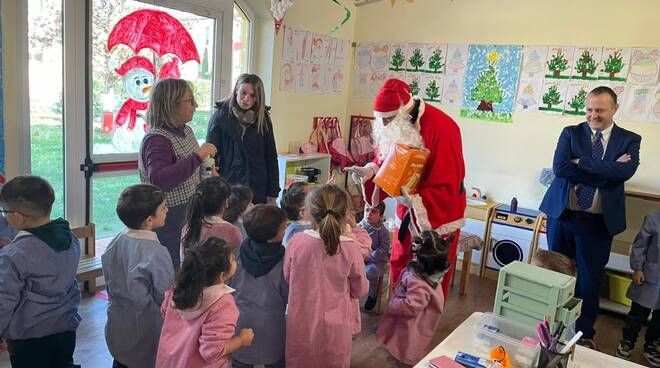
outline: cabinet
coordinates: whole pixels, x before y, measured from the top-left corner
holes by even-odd
[[[331,157],[329,154],[315,153],[305,155],[293,154],[278,154],[279,180],[279,185],[281,189],[277,202],[279,205],[284,190],[293,182],[303,180],[302,174],[299,168],[308,167],[319,169],[320,173],[317,177],[316,183],[323,184],[328,181],[331,169]]]

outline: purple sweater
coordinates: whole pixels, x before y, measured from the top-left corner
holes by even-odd
[[[164,191],[168,191],[180,184],[192,175],[197,168],[201,165],[202,161],[197,154],[193,153],[185,159],[177,161],[174,150],[169,140],[165,137],[161,135],[154,135],[147,138],[143,144],[143,161],[147,169],[147,173],[153,184],[159,187]],[[179,129],[174,129],[166,128],[178,135],[184,135],[183,128]]]

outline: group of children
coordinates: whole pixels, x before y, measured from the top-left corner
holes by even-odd
[[[364,219],[358,224],[354,218],[349,195],[337,185],[326,184],[312,190],[304,184],[293,185],[283,197],[280,207],[261,204],[252,207],[249,189],[230,187],[222,178],[214,177],[202,180],[190,202],[181,241],[182,263],[177,273],[167,249],[160,244],[153,230],[164,224],[168,209],[161,189],[149,184],[131,185],[120,194],[116,213],[127,229],[114,238],[103,255],[102,261],[109,301],[105,338],[115,367],[227,367],[249,367],[259,364],[268,367],[349,367],[353,335],[361,330],[359,299],[366,296],[365,310],[374,308],[379,280],[389,259],[389,232],[383,224],[384,204],[365,209]],[[14,233],[12,242],[0,250],[0,336],[9,341],[12,367],[72,367],[81,292],[75,279],[81,246],[64,219],[50,220],[50,211],[55,198],[51,185],[37,176],[20,176],[9,181],[0,191],[0,211]],[[448,241],[430,231],[421,233],[412,244],[414,257],[393,288],[393,294],[376,335],[390,355],[402,364],[411,365],[421,360],[439,322],[445,303],[440,282],[449,268]],[[658,262],[658,213],[636,241],[633,252],[636,287],[655,290],[654,297],[635,300],[621,342],[633,346],[643,319],[653,310],[652,323],[647,332],[645,349],[658,346],[658,280],[653,268]],[[559,263],[552,259],[544,268]]]

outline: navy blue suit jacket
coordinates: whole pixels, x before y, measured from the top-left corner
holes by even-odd
[[[553,161],[553,169],[555,177],[541,204],[539,209],[555,220],[568,207],[570,191],[577,184],[583,184],[598,188],[600,195],[604,220],[610,234],[615,235],[626,229],[624,186],[624,182],[632,177],[639,164],[639,153],[641,137],[614,124],[608,141],[603,159],[599,160],[592,158],[591,129],[586,121],[578,125],[568,126],[563,129],[556,148]],[[631,160],[625,163],[615,162],[623,154],[631,155]],[[571,159],[580,159],[578,164],[573,163]]]

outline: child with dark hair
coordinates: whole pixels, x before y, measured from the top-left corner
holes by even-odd
[[[239,313],[232,294],[235,290],[225,284],[228,279],[232,277],[236,269],[236,263],[233,251],[224,240],[215,237],[211,237],[189,248],[185,259],[178,274],[173,288],[166,293],[161,309],[164,319],[156,362],[158,368],[197,368],[208,367],[221,368],[228,367],[230,355],[242,347],[250,346],[254,335],[251,329],[242,329],[237,337],[234,333]]]
[[[292,184],[291,184],[284,194],[280,203],[281,208],[285,211],[290,222],[287,227],[284,235],[283,244],[285,248],[292,236],[299,232],[312,228],[311,222],[305,218],[305,201],[306,197],[309,192],[309,184],[305,182],[297,182]]]
[[[443,238],[433,231],[424,231],[420,237],[416,237],[412,245],[413,258],[403,272],[395,289],[387,311],[380,322],[377,337],[394,358],[404,364],[412,365],[416,363],[423,357],[427,347],[438,325],[444,306],[444,295],[440,284],[443,277],[450,267],[450,263],[448,258],[449,246],[452,240]]]
[[[385,265],[389,262],[390,246],[390,232],[384,225],[383,221],[385,210],[385,203],[381,202],[377,206],[371,207],[367,205],[364,211],[364,219],[357,225],[367,231],[372,240],[371,251],[366,261],[366,274],[370,284],[368,297],[365,303],[364,307],[366,311],[371,311],[375,307],[377,299],[378,287],[378,280],[384,273]]]
[[[188,205],[186,217],[186,223],[182,231],[181,259],[184,259],[186,250],[199,241],[204,240],[210,237],[217,237],[225,240],[232,249],[237,250],[243,240],[240,230],[222,217],[228,209],[231,188],[222,177],[216,176],[204,179],[199,184]]]
[[[235,352],[232,356],[232,367],[239,368],[252,367],[257,364],[262,364],[269,368],[284,367],[286,326],[285,312],[288,301],[288,285],[283,276],[283,259],[285,251],[282,242],[286,225],[286,215],[282,209],[272,205],[258,204],[245,216],[244,224],[248,237],[242,244],[237,262],[237,270],[230,284],[236,290],[235,299],[240,312],[237,329],[247,326],[252,327],[258,338],[251,346]]]
[[[78,310],[80,302],[80,292],[76,277],[80,254],[79,240],[71,233],[68,222],[60,218],[51,221],[50,214],[55,197],[53,189],[47,181],[37,176],[26,175],[16,177],[6,183],[0,190],[0,209],[8,224],[18,232],[11,243],[0,250],[0,337],[7,339],[11,346],[10,359],[12,367],[65,367],[72,364],[76,338],[76,330],[81,319]]]
[[[168,210],[163,192],[156,186],[149,184],[139,184],[126,187],[119,196],[116,208],[117,215],[127,228],[112,240],[102,257],[102,263],[108,296],[108,307],[105,334],[107,346],[114,359],[113,368],[134,367],[154,367],[163,320],[159,308],[164,298],[164,294],[171,286],[174,279],[174,270],[171,257],[166,247],[162,246],[154,230],[164,225]]]
[[[348,367],[350,363],[352,337],[359,314],[357,299],[365,295],[369,289],[364,268],[364,256],[351,228],[354,223],[350,209],[349,195],[337,185],[327,184],[314,189],[307,198],[307,206],[314,229],[306,230],[295,235],[287,246],[284,259],[284,278],[289,284],[289,297],[286,338],[286,364],[287,368],[306,367]],[[364,233],[365,240],[370,243],[370,237],[361,229]]]
[[[243,240],[247,238],[247,235],[243,223],[243,218],[253,207],[252,201],[253,195],[252,191],[249,187],[241,185],[235,185],[231,187],[231,192],[229,197],[228,206],[223,216],[225,220],[235,226],[240,230]]]

